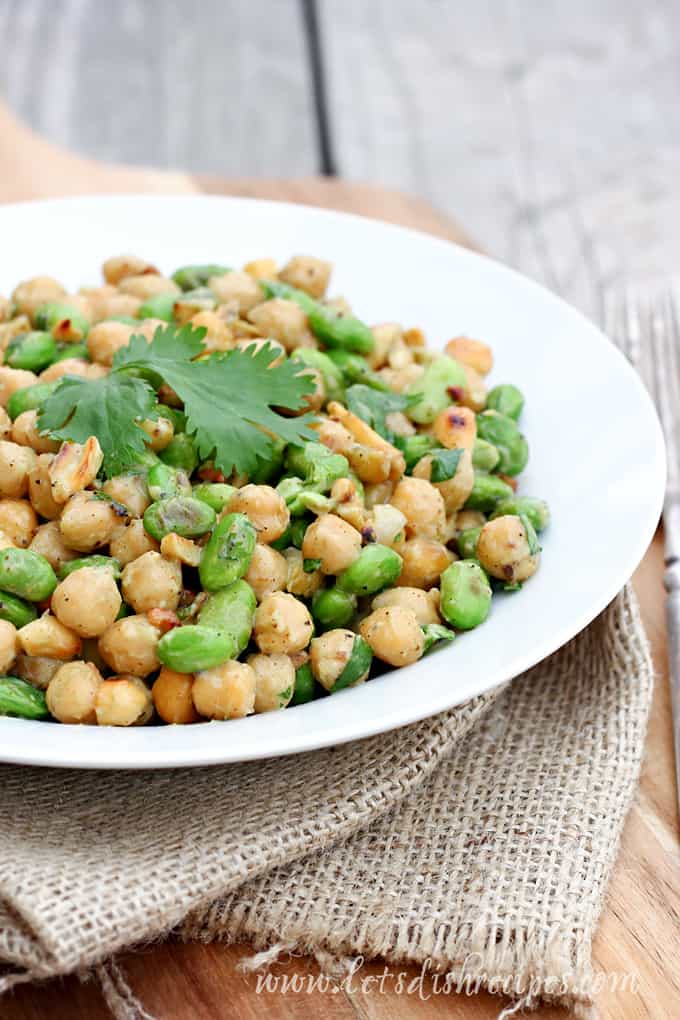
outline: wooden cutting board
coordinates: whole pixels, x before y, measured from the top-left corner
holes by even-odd
[[[680,845],[675,793],[664,615],[662,541],[658,535],[635,577],[658,677],[640,789],[625,828],[621,849],[594,947],[595,967],[603,973],[603,989],[598,999],[602,1020],[660,1020],[680,1014],[680,971],[676,963],[680,936]],[[324,994],[289,991],[286,995],[257,994],[255,978],[239,972],[238,963],[252,952],[247,946],[187,945],[169,942],[121,957],[120,962],[135,993],[157,1020],[250,1020],[315,1020],[320,1016],[330,1020],[433,1020],[444,1017],[460,1020],[495,1020],[502,1001],[489,995],[434,996],[428,980],[411,996],[395,994],[392,981],[377,984],[385,966],[379,961],[364,967],[360,979],[351,990]],[[15,136],[14,157],[0,172],[0,200],[89,192],[140,191],[228,194],[288,200],[364,214],[417,228],[473,246],[462,230],[418,200],[373,187],[326,179],[309,179],[290,182],[217,180],[101,166],[57,150],[10,121],[0,108],[0,129]],[[23,986],[0,1002],[0,1018],[8,1020],[111,1020],[97,984],[71,978],[38,986]],[[319,973],[315,962],[303,958],[277,964],[277,973],[306,976]],[[541,1020],[565,1018],[566,1011],[546,1006],[535,1014]],[[613,975],[628,975],[623,987],[613,981]],[[49,173],[35,171],[40,166],[49,168]]]

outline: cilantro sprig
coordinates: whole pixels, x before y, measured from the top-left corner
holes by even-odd
[[[133,335],[128,345],[116,353],[110,374],[94,381],[67,376],[43,405],[37,422],[41,431],[47,431],[57,439],[84,442],[90,434],[97,436],[104,454],[104,471],[109,477],[134,467],[144,453],[147,436],[138,423],[141,419],[158,417],[155,391],[163,382],[173,389],[184,403],[187,432],[194,440],[202,460],[211,459],[226,476],[232,472],[251,473],[272,454],[272,435],[296,445],[315,436],[307,427],[314,418],[310,413],[288,418],[275,409],[298,411],[305,405],[304,396],[314,388],[313,377],[301,373],[299,364],[287,360],[273,366],[279,352],[271,344],[258,349],[234,350],[198,358],[205,348],[201,341],[206,331],[186,325],[158,327],[150,344],[140,335]]]

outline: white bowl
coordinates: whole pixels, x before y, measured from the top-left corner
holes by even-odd
[[[633,572],[651,540],[662,505],[665,476],[664,446],[655,411],[635,372],[601,332],[569,305],[528,279],[494,261],[428,235],[363,218],[289,204],[215,197],[141,197],[89,197],[0,207],[1,264],[0,293],[8,293],[21,279],[40,274],[54,275],[71,288],[97,283],[100,263],[109,255],[131,252],[147,257],[169,272],[183,263],[216,261],[237,265],[260,255],[284,261],[294,253],[313,253],[335,263],[331,292],[348,296],[357,314],[369,322],[392,321],[421,326],[435,349],[460,332],[490,343],[496,360],[491,380],[518,384],[527,397],[522,426],[531,447],[530,461],[520,491],[548,499],[554,520],[542,537],[542,567],[520,593],[495,597],[488,622],[409,668],[392,671],[363,685],[300,707],[229,722],[124,729],[69,726],[0,718],[1,761],[58,766],[106,768],[173,767],[245,760],[304,751],[356,739],[404,725],[457,705],[521,673],[566,643],[604,609]]]

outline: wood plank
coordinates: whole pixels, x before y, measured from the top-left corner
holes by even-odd
[[[4,56],[0,64],[0,91],[19,115],[53,141],[99,159],[231,175],[307,174],[316,171],[317,157],[305,38],[298,0],[277,0],[275,18],[267,0],[205,0],[193,6],[161,0],[116,0],[115,9],[99,0],[5,0],[0,6],[0,37]]]
[[[595,317],[601,317],[604,290],[629,280],[655,280],[677,270],[680,259],[680,192],[680,119],[676,115],[680,77],[680,5],[666,0],[649,7],[630,0],[575,0],[566,11],[560,0],[510,0],[497,4],[346,0],[341,4],[320,0],[322,38],[326,55],[333,143],[340,173],[352,180],[368,180],[421,195],[449,216],[456,215],[488,252],[545,282]]]

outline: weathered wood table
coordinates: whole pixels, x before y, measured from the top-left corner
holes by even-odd
[[[605,974],[635,975],[633,987],[604,987],[599,999],[602,1020],[662,1020],[679,1015],[680,977],[677,962],[680,927],[680,825],[676,811],[662,583],[663,555],[661,539],[658,535],[635,577],[658,676],[641,785],[624,831],[622,846],[594,947],[595,967]],[[491,1020],[497,1016],[500,1000],[489,995],[432,996],[428,980],[416,994],[397,996],[390,981],[381,993],[377,982],[336,993],[257,994],[255,978],[238,971],[239,960],[253,952],[246,946],[186,945],[170,942],[124,956],[120,961],[134,991],[157,1020],[248,1020],[251,1016],[271,1020],[395,1020],[436,1020],[439,1016],[464,1020]],[[284,183],[210,181],[178,174],[166,175],[87,163],[52,147],[19,127],[0,107],[0,137],[14,139],[12,163],[0,172],[0,201],[50,194],[119,191],[156,191],[230,193],[279,198],[363,213],[425,230],[466,243],[463,233],[418,200],[372,188],[321,179]],[[98,986],[71,978],[36,987],[22,986],[0,1002],[0,1018],[8,1020],[110,1020]],[[306,975],[318,973],[318,965],[306,958],[277,964],[277,973]],[[544,1006],[536,1015],[543,1020],[558,1020],[566,1011]],[[384,965],[379,961],[362,969],[361,978],[382,975]]]

